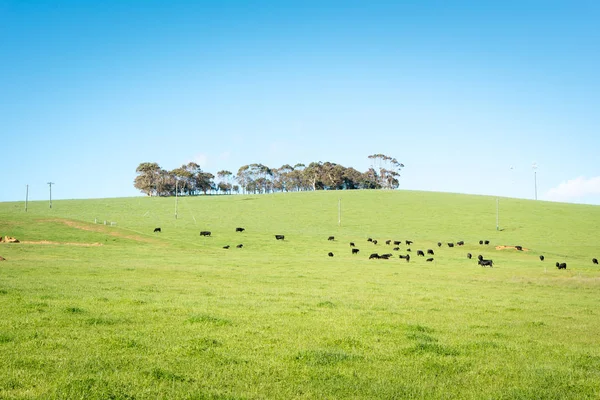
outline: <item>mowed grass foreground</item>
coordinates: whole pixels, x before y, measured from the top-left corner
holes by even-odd
[[[80,399],[337,399],[346,398],[575,399],[600,397],[600,270],[590,259],[600,257],[598,234],[600,207],[504,199],[500,199],[500,231],[496,231],[496,199],[491,197],[400,191],[347,191],[179,198],[175,220],[175,198],[138,198],[71,201],[33,202],[25,214],[23,203],[0,203],[0,235],[16,236],[22,244],[0,244],[0,313],[0,398]],[[386,240],[413,240],[411,262],[398,259],[408,246],[394,252]],[[479,254],[494,260],[494,268],[480,268],[474,258]],[[436,251],[433,263],[416,256],[417,248]],[[371,252],[395,254],[391,260],[367,260]],[[529,251],[495,250],[497,245],[521,245]],[[450,248],[444,243],[465,240],[466,246]],[[352,256],[348,242],[353,241],[361,253]],[[116,226],[94,225],[94,220],[116,222]],[[568,269],[558,271],[554,262],[567,262]],[[212,237],[199,237],[200,230],[211,230]],[[342,221],[338,227],[338,205],[341,199]],[[274,234],[285,234],[285,241],[275,241]],[[478,241],[488,239],[490,246],[479,246]],[[367,242],[368,237],[379,240],[377,245]],[[236,234],[237,226],[247,230]]]

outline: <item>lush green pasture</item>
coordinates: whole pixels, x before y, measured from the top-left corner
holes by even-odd
[[[592,265],[592,257],[600,258],[600,207],[500,199],[500,231],[496,231],[496,199],[491,197],[400,191],[348,191],[241,196],[211,196],[179,199],[177,220],[174,198],[136,198],[75,201],[33,202],[25,214],[23,203],[0,203],[0,235],[15,236],[25,243],[0,245],[0,314],[0,398],[163,399],[335,399],[346,398],[575,399],[600,397],[600,267]],[[385,240],[413,240],[411,262],[397,258],[407,252],[404,244],[399,252],[384,244]],[[467,252],[494,259],[494,268],[482,268],[465,256]],[[416,256],[416,249],[435,250],[434,263]],[[394,253],[393,260],[367,260],[371,252]],[[497,245],[521,245],[529,251],[495,250]],[[465,247],[437,247],[437,242],[453,242],[465,240]],[[354,241],[361,253],[352,256],[349,241]],[[94,220],[116,222],[116,226],[94,225]],[[554,262],[567,262],[568,269],[558,271]],[[200,230],[212,230],[212,237],[199,237]],[[338,227],[338,201],[341,199],[342,219]],[[285,241],[275,241],[274,234],[285,234]],[[489,247],[477,244],[483,238],[491,241]],[[239,226],[247,229],[242,234],[233,231]],[[368,236],[379,241],[377,245],[367,242]],[[151,232],[161,226],[163,233]]]

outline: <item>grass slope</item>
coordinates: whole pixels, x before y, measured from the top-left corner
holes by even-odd
[[[175,198],[143,198],[55,201],[51,210],[46,202],[32,202],[26,214],[21,203],[0,203],[0,235],[14,236],[28,243],[0,245],[0,297],[0,398],[137,398],[223,399],[356,398],[598,398],[600,394],[600,321],[597,310],[600,270],[590,260],[600,255],[597,239],[600,207],[500,199],[500,231],[496,231],[496,199],[491,197],[400,191],[356,191],[180,198],[175,220]],[[399,259],[393,246],[383,244],[387,240],[414,240],[411,263]],[[464,256],[469,252],[494,259],[495,268],[482,268]],[[426,263],[415,251],[431,248],[436,252],[434,263]],[[371,252],[396,254],[391,260],[367,260]],[[494,250],[496,245],[521,245],[530,251]],[[453,242],[465,240],[464,248],[437,247],[437,242]],[[554,269],[555,261],[568,262],[568,270]],[[354,241],[361,252],[351,256],[349,242]],[[116,226],[94,225],[94,220],[116,222]],[[342,224],[338,227],[338,202],[341,198]],[[199,230],[212,230],[212,237],[199,237]],[[286,241],[275,241],[274,234],[285,234]],[[491,246],[479,246],[480,239],[489,239]],[[366,241],[369,236],[380,241],[376,246]],[[234,232],[236,226],[247,228],[242,234]]]

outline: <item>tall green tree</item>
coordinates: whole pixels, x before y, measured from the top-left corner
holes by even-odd
[[[161,175],[161,167],[156,163],[146,162],[142,162],[136,169],[136,173],[138,174],[134,180],[134,187],[149,196],[157,196],[157,188],[159,179]]]

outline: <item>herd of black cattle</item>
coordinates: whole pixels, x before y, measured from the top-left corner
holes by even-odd
[[[493,259],[485,259],[481,254],[477,256],[478,264],[483,267],[493,267]],[[386,253],[382,254],[376,253],[371,253],[368,259],[389,259],[393,257],[393,253]],[[399,251],[403,241],[388,239],[384,243],[389,246],[393,245],[393,251]],[[410,247],[407,247],[405,255],[400,254],[399,258],[410,262],[411,258],[410,254],[412,251]],[[433,256],[435,253],[433,249],[427,249],[426,253],[422,250],[417,250],[417,256],[425,257],[425,254]],[[449,248],[454,248],[455,246],[464,246],[464,240],[455,242],[446,243]],[[358,254],[360,251],[356,246],[354,242],[350,242],[351,254]],[[564,262],[556,262],[555,266],[559,269],[566,269],[568,265]],[[211,231],[201,231],[199,236],[211,237]],[[480,240],[478,245],[490,245],[490,240]],[[374,245],[378,245],[378,240],[368,238],[366,242],[370,242]],[[285,240],[285,235],[274,235],[276,240]],[[413,241],[409,240],[404,240],[405,246],[413,246]],[[246,228],[237,227],[234,232],[244,232]],[[159,233],[162,231],[160,227],[154,228],[154,233]],[[434,262],[434,257],[429,257],[424,261],[429,262]],[[522,251],[523,246],[514,246],[515,250]],[[598,259],[593,257],[592,263],[598,265]],[[335,236],[329,236],[328,241],[335,241]],[[472,260],[472,254],[467,252],[466,257]],[[539,256],[540,262],[545,260],[544,255]],[[329,251],[328,256],[334,258],[334,253]],[[242,248],[244,244],[238,244],[235,248]],[[231,245],[225,245],[222,249],[229,249]],[[442,247],[444,243],[438,242],[438,247]]]

